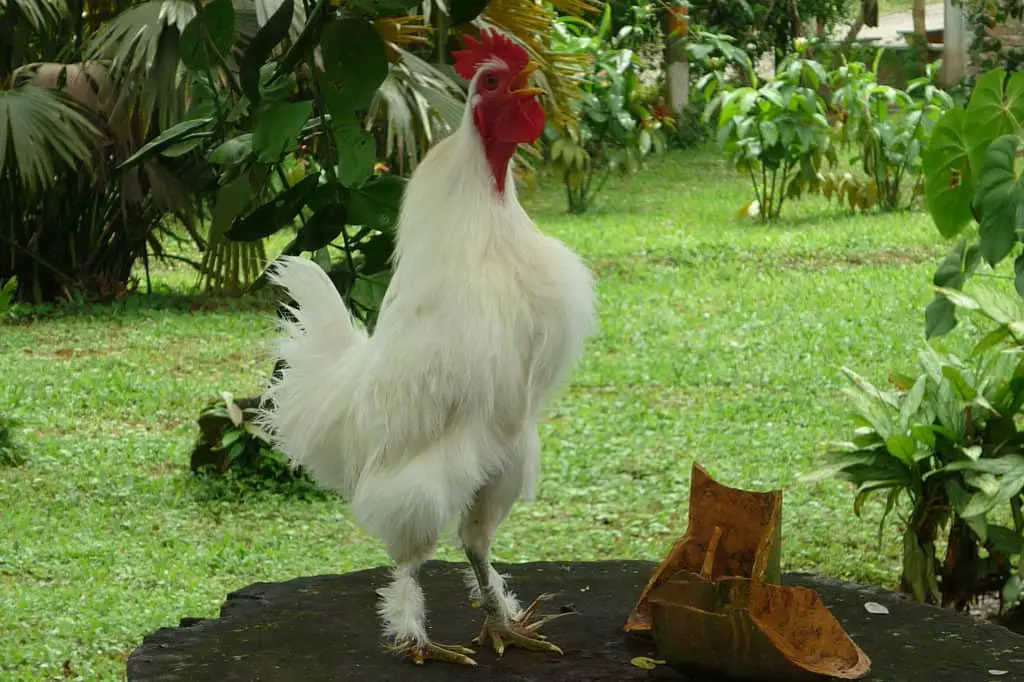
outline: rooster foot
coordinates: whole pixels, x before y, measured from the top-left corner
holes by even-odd
[[[545,636],[536,632],[540,627],[556,619],[572,613],[570,612],[542,616],[531,622],[540,603],[553,597],[553,594],[542,594],[515,618],[504,622],[490,616],[486,616],[480,635],[472,641],[479,645],[483,645],[489,641],[498,656],[502,656],[507,645],[511,645],[532,651],[562,654],[561,648],[547,640]]]
[[[474,650],[456,645],[445,645],[428,641],[424,643],[410,642],[406,644],[395,645],[394,649],[397,653],[418,665],[422,665],[428,660],[434,660],[472,666],[477,666],[477,662],[469,656],[475,654]]]

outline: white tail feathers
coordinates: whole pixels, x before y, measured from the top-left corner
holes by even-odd
[[[272,434],[276,444],[288,455],[294,465],[305,465],[322,484],[336,488],[341,486],[343,462],[339,461],[339,443],[326,442],[339,419],[344,419],[344,401],[338,402],[337,392],[346,388],[336,379],[345,374],[346,357],[353,348],[364,344],[367,338],[365,331],[357,327],[333,283],[319,265],[303,258],[283,257],[270,267],[269,280],[283,288],[296,304],[285,306],[287,313],[280,325],[285,336],[277,342],[276,355],[286,365],[265,393],[265,404],[258,421]]]
[[[287,322],[283,325],[289,336],[286,341],[301,346],[300,351],[303,355],[325,353],[336,355],[354,342],[366,336],[353,323],[351,316],[333,283],[321,267],[312,261],[297,257],[283,256],[271,267],[269,278],[271,282],[283,288],[299,307],[286,306],[290,314],[296,318],[297,323]],[[283,358],[290,363],[295,358]]]

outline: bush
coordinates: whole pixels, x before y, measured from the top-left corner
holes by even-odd
[[[316,491],[316,486],[301,468],[293,469],[286,456],[272,447],[266,434],[254,424],[260,399],[254,398],[235,400],[231,394],[223,393],[221,401],[213,403],[202,411],[198,420],[200,435],[191,455],[190,468],[194,473],[210,478],[229,481],[241,489],[278,489],[307,492]]]
[[[877,83],[878,67],[884,51],[878,50],[871,67],[859,62],[848,62],[831,72],[828,78],[831,95],[830,108],[836,121],[835,140],[838,146],[855,151],[850,163],[859,163],[867,177],[867,182],[855,182],[851,177],[831,174],[823,178],[822,191],[828,197],[833,195],[853,208],[866,209],[877,205],[886,210],[909,208],[923,194],[923,175],[922,152],[940,115],[953,104],[952,97],[932,83],[939,64],[930,64],[926,76],[911,81],[906,91]],[[911,191],[904,193],[909,180]]]
[[[641,101],[636,56],[632,49],[617,46],[610,36],[609,10],[607,6],[601,24],[595,33],[585,22],[566,18],[558,20],[555,43],[556,49],[585,56],[591,65],[582,82],[582,96],[574,103],[576,122],[560,131],[549,124],[545,132],[549,158],[565,187],[569,213],[585,213],[612,173],[634,173],[646,156],[662,153],[666,145],[664,128],[673,125],[665,110],[646,108]]]
[[[927,346],[920,354],[921,373],[916,376],[893,376],[894,389],[880,390],[852,371],[845,370],[853,385],[849,392],[856,410],[856,428],[850,441],[832,444],[833,463],[817,475],[834,474],[857,485],[854,513],[860,515],[865,500],[878,492],[886,496],[880,536],[891,512],[900,515],[903,527],[903,562],[901,586],[921,602],[942,602],[962,610],[976,595],[999,590],[1004,607],[1013,605],[1020,598],[1024,566],[1019,562],[1024,546],[1024,433],[1017,430],[1024,396],[1024,355],[993,348],[988,336],[967,362],[952,355],[941,356]],[[945,556],[941,562],[935,556],[941,533],[947,527]]]
[[[835,153],[830,140],[830,126],[826,117],[825,102],[817,91],[825,81],[827,73],[819,63],[794,52],[779,65],[775,79],[760,84],[752,69],[748,73],[753,85],[729,90],[723,89],[722,78],[713,75],[702,82],[705,90],[721,92],[705,112],[712,119],[717,111],[718,141],[738,171],[748,176],[754,190],[758,216],[767,221],[779,218],[786,197],[798,197],[805,191],[817,190],[819,170],[825,160],[835,161]]]

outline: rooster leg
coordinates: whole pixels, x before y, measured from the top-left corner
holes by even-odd
[[[562,650],[536,631],[544,624],[568,614],[564,613],[542,617],[531,621],[539,603],[553,596],[545,594],[539,597],[525,610],[519,608],[514,596],[504,589],[504,580],[487,560],[471,551],[467,551],[467,556],[478,581],[482,605],[485,615],[484,624],[478,637],[474,640],[475,644],[483,645],[489,642],[499,656],[503,655],[506,646],[517,646],[527,650],[562,654]]]
[[[470,657],[474,652],[470,649],[455,645],[443,645],[431,641],[426,632],[426,618],[423,593],[417,575],[421,561],[398,563],[392,583],[378,592],[381,598],[379,612],[384,622],[385,632],[392,640],[391,650],[417,664],[422,664],[427,660],[436,660],[474,666],[478,664]]]
[[[539,443],[535,427],[531,424],[512,447],[509,467],[478,490],[470,506],[460,521],[459,535],[471,567],[467,577],[473,599],[479,601],[485,614],[485,621],[480,635],[474,642],[481,644],[489,643],[500,656],[508,644],[535,651],[562,653],[560,649],[535,631],[551,617],[531,621],[540,599],[523,611],[514,594],[507,589],[503,578],[488,561],[491,546],[498,527],[505,518],[515,501],[533,485],[539,466]]]

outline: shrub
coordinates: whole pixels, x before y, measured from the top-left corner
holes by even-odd
[[[191,455],[190,468],[194,473],[208,477],[228,479],[243,489],[262,488],[282,488],[310,491],[317,488],[301,468],[293,469],[286,457],[271,445],[267,436],[254,423],[260,398],[234,399],[230,393],[222,393],[222,400],[211,404],[202,411],[198,420],[200,435]]]
[[[851,208],[871,208],[876,204],[886,211],[908,208],[923,194],[923,175],[922,152],[938,119],[953,104],[951,96],[932,83],[939,64],[930,64],[926,76],[911,81],[906,91],[877,83],[878,66],[884,51],[878,50],[871,67],[859,62],[847,62],[830,73],[828,79],[831,95],[830,107],[836,122],[835,139],[838,146],[856,152],[849,162],[860,165],[867,177],[867,182],[856,182],[846,174],[839,176],[832,174],[823,178],[822,190],[826,197],[834,195],[841,201],[845,198]],[[910,192],[905,191],[909,180]]]
[[[576,122],[561,129],[548,125],[545,132],[549,158],[565,187],[568,211],[575,214],[585,213],[612,173],[634,173],[646,156],[663,152],[666,144],[663,128],[673,124],[665,111],[646,108],[640,98],[636,55],[632,49],[617,46],[610,36],[609,9],[607,5],[601,24],[596,31],[583,22],[563,17],[556,24],[556,49],[585,56],[590,65],[581,83],[582,95],[574,104]]]
[[[774,79],[761,84],[751,69],[750,75],[753,85],[722,91],[705,115],[712,117],[717,110],[718,141],[728,154],[733,165],[750,179],[761,220],[771,220],[778,218],[787,197],[799,197],[804,191],[817,189],[819,170],[825,160],[835,161],[835,153],[830,141],[830,127],[825,115],[825,102],[817,91],[826,79],[825,69],[818,63],[794,52],[779,65]],[[722,88],[722,79],[714,76],[703,83],[705,88]]]
[[[894,388],[882,391],[851,371],[845,370],[853,385],[849,392],[856,410],[855,429],[850,441],[832,444],[832,464],[817,475],[834,474],[858,486],[853,511],[859,516],[866,500],[876,493],[885,495],[885,509],[879,530],[880,538],[887,518],[895,512],[903,522],[903,561],[901,586],[918,600],[963,608],[978,594],[999,590],[1004,606],[1016,603],[1020,596],[1024,567],[1019,563],[1024,545],[1024,434],[1017,429],[1024,396],[1024,355],[992,347],[991,338],[986,336],[967,362],[953,355],[941,356],[927,346],[920,354],[921,373],[915,376],[892,376]],[[945,558],[939,562],[935,550],[947,528]]]

